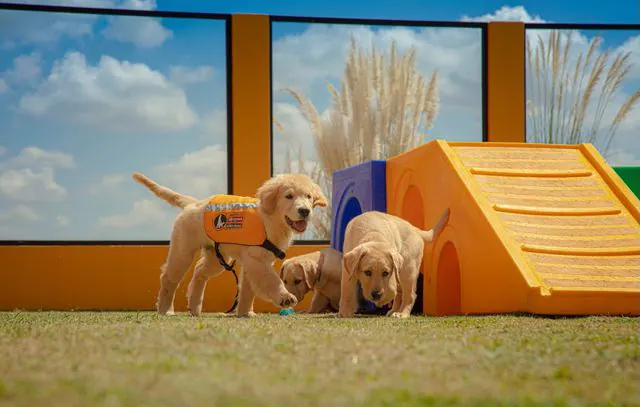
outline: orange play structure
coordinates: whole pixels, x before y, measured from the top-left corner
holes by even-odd
[[[640,315],[640,202],[592,145],[552,145],[513,143],[465,143],[436,140],[387,160],[387,212],[404,218],[420,228],[431,226],[446,207],[452,208],[449,224],[424,257],[424,313],[430,315],[473,314],[511,312],[564,315]]]

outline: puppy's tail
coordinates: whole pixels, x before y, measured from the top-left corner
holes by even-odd
[[[450,209],[448,207],[443,213],[440,218],[436,225],[432,229],[425,231],[418,229],[418,231],[421,236],[426,243],[431,243],[442,231],[448,222],[450,213]]]
[[[158,197],[169,203],[171,205],[176,207],[183,208],[188,205],[198,201],[195,198],[181,194],[158,184],[149,178],[142,174],[134,171],[132,178],[137,182],[145,186]]]

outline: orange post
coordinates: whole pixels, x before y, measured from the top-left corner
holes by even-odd
[[[231,22],[231,37],[232,79],[230,84],[232,93],[232,142],[233,146],[232,163],[232,193],[236,195],[254,196],[257,188],[271,176],[271,143],[270,94],[271,90],[270,77],[270,24],[269,17],[265,15],[233,15]]]
[[[526,107],[525,94],[525,33],[524,24],[519,22],[489,22],[488,27],[487,44],[488,92],[488,101],[487,105],[488,113],[488,142],[525,142]]]

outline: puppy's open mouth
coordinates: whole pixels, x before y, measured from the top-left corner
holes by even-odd
[[[297,232],[301,233],[305,232],[305,231],[307,227],[307,220],[300,220],[294,221],[289,218],[289,217],[285,216],[286,221],[289,226],[290,227]]]

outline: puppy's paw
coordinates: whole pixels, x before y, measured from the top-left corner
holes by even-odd
[[[191,309],[190,307],[189,312],[189,314],[194,317],[196,317],[200,316],[202,312],[202,308],[197,308]]]
[[[403,319],[409,318],[410,314],[406,313],[398,312],[393,312],[391,315],[391,317]]]
[[[245,313],[237,313],[237,316],[243,318],[252,318],[256,316],[257,314],[253,311],[249,311]]]
[[[285,293],[281,294],[280,298],[279,303],[274,305],[281,307],[280,308],[294,307],[296,306],[298,302],[296,298],[293,294],[286,292],[288,293]]]

